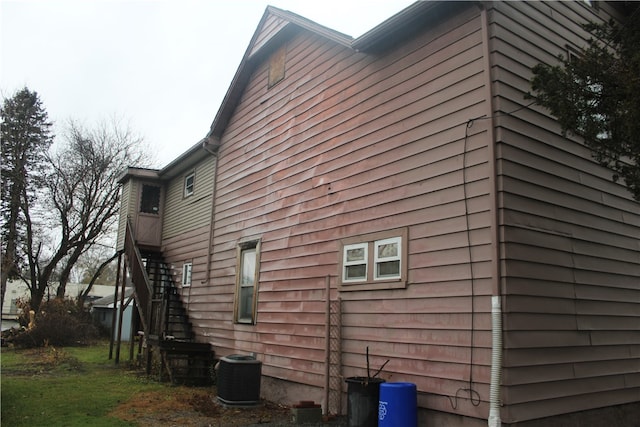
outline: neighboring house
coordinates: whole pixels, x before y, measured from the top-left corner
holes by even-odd
[[[130,301],[133,293],[133,288],[126,288],[124,296],[124,303],[125,307],[123,312],[122,329],[120,330],[118,311],[122,304],[120,299],[122,295],[118,294],[118,302],[114,304],[115,293],[92,301],[90,312],[93,319],[112,334],[115,340],[119,331],[121,341],[130,341],[133,332],[135,337],[136,331],[132,331],[132,326],[134,318],[134,310],[133,305]]]
[[[21,280],[8,280],[2,310],[2,319],[17,319],[20,314],[20,310],[18,306],[18,301],[22,300],[26,300],[30,298],[30,292],[27,283]]]
[[[30,297],[30,291],[27,282],[20,280],[8,280],[4,303],[2,309],[2,319],[17,319],[20,314],[20,310],[17,305],[18,300],[28,300]],[[114,293],[114,287],[103,285],[93,285],[89,294],[88,293],[86,304],[92,300],[106,296]],[[68,298],[76,298],[87,288],[88,284],[68,283],[65,289],[65,296]],[[45,300],[50,297],[55,298],[58,283],[49,284],[49,288],[45,294]]]
[[[581,22],[622,17],[628,4],[573,2],[417,2],[355,40],[292,13],[269,7],[263,16],[206,138],[164,169],[153,171],[130,168],[123,177],[123,207],[119,243],[129,260],[133,251],[125,241],[127,215],[142,253],[162,252],[197,341],[210,344],[217,356],[253,352],[262,363],[262,395],[288,404],[302,399],[320,401],[328,413],[345,412],[343,378],[366,375],[366,353],[368,348],[372,372],[389,360],[380,375],[388,381],[407,381],[417,384],[420,425],[632,425],[640,408],[640,206],[623,186],[611,181],[612,172],[598,165],[578,139],[565,138],[549,112],[524,100],[533,66],[587,43]],[[152,203],[144,203],[145,186],[156,187]],[[150,291],[135,283],[138,298]],[[151,303],[144,316],[155,317]]]

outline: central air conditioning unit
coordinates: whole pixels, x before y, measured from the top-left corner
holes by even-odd
[[[251,405],[260,403],[261,363],[254,356],[239,355],[237,354],[223,357],[219,360],[217,371],[217,399],[223,403],[233,405]]]

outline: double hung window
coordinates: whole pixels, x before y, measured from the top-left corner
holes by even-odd
[[[195,175],[194,173],[190,173],[185,177],[184,184],[184,197],[186,197],[190,196],[194,193],[195,183]]]
[[[402,240],[399,236],[392,238],[380,240],[374,242],[374,269],[374,280],[395,279],[399,279],[401,276],[400,271],[401,263],[402,247],[401,249]]]
[[[343,256],[344,275],[343,278],[343,282],[354,282],[366,280],[367,276],[368,244],[364,243],[359,244],[344,245]]]

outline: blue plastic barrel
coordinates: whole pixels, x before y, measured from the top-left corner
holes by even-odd
[[[389,382],[380,384],[379,407],[378,415],[379,427],[417,427],[417,394],[416,385],[412,383],[402,382]]]

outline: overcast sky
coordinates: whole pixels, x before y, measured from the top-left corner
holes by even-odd
[[[287,10],[354,37],[359,36],[410,4],[413,0],[166,0],[147,1],[67,0],[0,0],[0,89],[3,99],[25,86],[38,93],[58,132],[66,119],[72,118],[88,125],[116,116],[122,118],[153,147],[157,167],[164,166],[205,136],[227,90],[249,42],[268,4]]]

